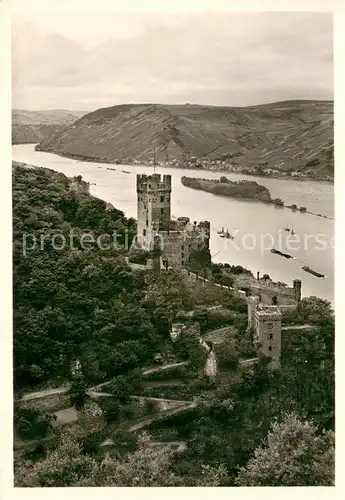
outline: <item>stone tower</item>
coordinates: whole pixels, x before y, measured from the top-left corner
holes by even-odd
[[[137,230],[138,240],[151,248],[153,241],[153,236],[156,231],[168,230],[171,216],[171,175],[163,175],[162,178],[160,174],[146,175],[139,175],[137,177]]]
[[[301,280],[295,279],[293,282],[293,286],[295,293],[295,299],[297,302],[298,305],[301,300],[301,287],[302,285]]]
[[[254,313],[254,328],[255,332],[254,337],[255,342],[259,345],[260,350],[265,356],[273,358],[278,366],[280,362],[281,352],[281,332],[282,314],[278,306],[260,304],[256,306]]]

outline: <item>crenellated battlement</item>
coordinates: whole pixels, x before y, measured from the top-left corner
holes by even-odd
[[[142,174],[137,174],[137,192],[145,192],[149,193],[160,192],[171,193],[171,175],[167,174],[162,176],[161,174],[154,174],[150,175]]]
[[[268,305],[259,304],[255,307],[254,312],[254,317],[260,319],[264,321],[273,321],[280,320],[281,322],[282,314],[280,310],[278,306],[272,305],[268,306]]]
[[[210,221],[203,221],[191,223],[189,217],[180,217],[176,220],[169,220],[169,231],[185,231],[191,233],[191,235],[194,233],[202,233],[205,238],[209,238],[210,234]]]
[[[294,297],[295,296],[295,292],[294,288],[275,283],[263,280],[261,281],[260,279],[260,282],[253,283],[254,288],[256,286],[262,288],[263,288],[272,293],[282,294],[287,295]]]
[[[240,276],[236,278],[236,283],[238,287],[247,287],[255,289],[261,289],[271,293],[271,294],[284,295],[294,297],[296,292],[295,288],[268,280],[260,279],[256,279],[249,276]],[[299,280],[295,280],[296,282]]]

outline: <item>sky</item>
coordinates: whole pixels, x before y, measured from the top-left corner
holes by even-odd
[[[17,13],[12,18],[12,106],[17,109],[65,109],[87,111],[118,104],[150,102],[172,104],[186,103],[231,106],[245,106],[290,99],[333,99],[333,44],[332,15],[327,13],[289,12],[270,12],[248,13],[233,12],[155,13],[120,13],[50,14]]]

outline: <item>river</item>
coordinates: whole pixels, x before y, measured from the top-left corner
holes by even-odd
[[[308,211],[334,218],[334,188],[332,184],[313,182],[262,178],[236,174],[156,167],[156,173],[172,173],[172,213],[174,217],[187,216],[192,221],[209,220],[211,224],[211,234],[210,247],[213,261],[240,265],[255,272],[266,273],[275,281],[282,281],[291,286],[293,279],[302,279],[302,296],[316,295],[334,303],[334,221],[257,202],[244,201],[217,196],[183,186],[180,180],[183,175],[208,178],[217,178],[225,174],[230,180],[250,179],[266,186],[273,197],[279,197],[288,205],[306,206]],[[84,179],[92,184],[90,190],[91,194],[111,203],[130,217],[136,217],[136,173],[153,173],[153,168],[146,166],[126,166],[76,161],[48,153],[36,152],[33,144],[12,146],[12,158],[16,161],[49,168],[63,173],[68,176],[82,175]],[[325,279],[316,278],[300,268],[305,264],[325,275]],[[272,246],[297,257],[288,260],[271,253]],[[216,234],[223,227],[235,235],[234,240],[224,240]],[[291,236],[284,230],[287,226],[294,229],[295,236]],[[106,170],[110,167],[117,170]]]

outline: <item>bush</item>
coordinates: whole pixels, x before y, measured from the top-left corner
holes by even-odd
[[[46,455],[46,450],[43,444],[39,443],[38,445],[34,447],[35,448],[24,453],[23,457],[24,459],[29,461],[34,462],[44,459]]]
[[[231,311],[224,309],[214,310],[208,311],[208,316],[207,321],[202,331],[206,331],[212,329],[219,328],[228,325],[233,325],[235,320],[235,314]]]
[[[89,434],[86,437],[82,438],[80,443],[81,445],[81,449],[83,454],[93,455],[98,453],[101,444],[105,439],[105,435],[104,430],[100,431],[96,431]]]
[[[121,451],[131,452],[137,449],[138,440],[137,436],[133,433],[129,431],[124,427],[120,426],[115,429],[111,432],[109,436],[114,442],[116,448]]]
[[[133,390],[131,382],[126,376],[120,375],[115,378],[108,387],[109,392],[113,394],[116,399],[123,404],[126,403],[130,400],[129,396],[131,395]]]
[[[129,262],[138,264],[145,265],[147,264],[147,260],[149,257],[149,252],[141,250],[137,250],[132,252],[131,253],[129,256]]]
[[[103,403],[103,412],[105,419],[108,424],[114,422],[116,422],[120,420],[122,415],[122,408],[121,404],[117,401],[112,399],[107,399],[105,403]]]
[[[158,410],[158,407],[157,402],[156,402],[152,400],[148,399],[149,400],[145,400],[143,407],[143,411],[145,414],[149,414],[154,413]]]
[[[124,421],[126,421],[141,417],[143,413],[143,409],[137,401],[132,401],[132,402],[123,406],[122,409],[121,416]]]
[[[198,390],[196,391],[203,390],[201,391],[206,390],[214,389],[214,382],[204,375],[204,376],[199,377],[192,385],[193,389]]]
[[[273,199],[273,201],[274,205],[279,206],[284,206],[284,202],[279,198],[277,198]]]
[[[217,361],[218,368],[223,371],[232,371],[238,366],[239,356],[236,342],[232,341],[229,341],[215,346],[215,353]]]
[[[52,416],[41,411],[39,409],[27,407],[23,407],[21,408],[15,408],[14,415],[14,421],[16,429],[19,435],[23,439],[33,439],[46,437],[47,433],[52,427],[52,422],[53,418]]]

